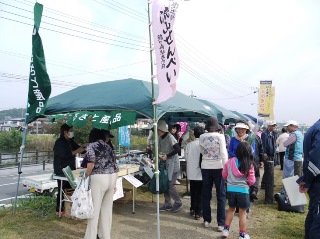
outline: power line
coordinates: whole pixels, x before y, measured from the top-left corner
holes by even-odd
[[[146,23],[148,23],[148,22],[147,18],[144,18],[142,17],[138,14],[134,14],[132,15],[136,15],[134,16],[130,15],[129,11],[128,11],[121,7],[117,6],[116,5],[111,3],[108,1],[103,1],[107,3],[102,3],[96,0],[92,0],[98,3],[114,10],[124,14],[133,18],[139,21]],[[119,10],[120,8],[122,10]],[[117,9],[118,7],[119,9]],[[125,12],[127,11],[127,13]]]
[[[90,34],[90,36],[100,38],[117,42],[124,44],[129,44],[135,46],[139,46],[145,48],[150,48],[147,46],[142,46],[128,42],[120,41],[116,40],[112,40],[112,39],[96,35]],[[64,29],[78,33],[84,34],[88,35],[88,33],[61,26],[59,26],[55,24],[46,22],[47,21],[43,21],[41,22],[55,27],[56,27]],[[144,50],[131,47],[118,45],[116,44],[103,42],[103,43],[108,44],[115,46],[131,49],[143,51],[147,51],[149,50]],[[33,19],[28,17],[13,13],[5,11],[0,9],[0,11],[4,12],[17,16],[31,20],[33,20]],[[65,33],[51,29],[46,29],[48,28],[40,27],[43,29],[54,31],[65,34],[73,36],[75,36],[76,35]],[[78,37],[89,40],[94,40],[85,37],[77,36],[75,37]],[[2,17],[0,17],[5,19],[14,21],[18,22],[20,22],[12,19],[9,19]],[[102,41],[97,41],[100,42]]]
[[[111,28],[101,24],[88,21],[84,19],[76,17],[72,15],[61,12],[47,7],[46,6],[45,10],[53,14],[58,15],[64,17],[68,19],[76,20],[77,22],[81,22],[89,25],[103,29],[110,31],[115,32],[132,37],[138,38],[146,40],[146,38],[141,36],[126,32],[118,30],[118,29]],[[13,0],[19,3],[24,4],[29,6],[33,6],[34,4],[35,3],[30,1],[24,0],[26,1]],[[27,3],[25,2],[29,2],[29,4]]]
[[[212,61],[212,60],[207,58],[205,55],[206,54],[197,54],[201,52],[195,47],[189,43],[180,36],[181,38],[181,40],[178,39],[178,43],[179,42],[183,45],[188,45],[190,46],[186,46],[188,50],[188,52],[193,52],[197,57],[198,58],[202,58],[204,63],[205,62],[207,63],[209,62],[215,65],[222,70],[217,69],[210,64],[207,64],[211,67],[216,70],[223,75],[226,75],[224,76],[227,80],[228,79],[237,84],[241,87],[248,87],[248,86],[234,79],[228,76],[228,75],[232,75],[226,71],[220,66],[213,62]],[[176,35],[179,36],[179,34]]]
[[[230,95],[237,95],[230,91],[230,86],[228,82],[224,81],[224,79],[220,79],[218,75],[213,74],[212,77],[213,78],[217,80],[219,80],[219,82],[223,83],[223,86],[219,86],[220,91],[221,93],[225,92],[229,94]],[[198,62],[188,57],[186,57],[186,62],[190,62],[192,66],[192,68],[197,67],[197,69],[196,71],[198,75],[203,75],[200,72],[200,70],[206,70],[205,66],[204,66]],[[185,57],[184,54],[179,53],[183,57]],[[227,88],[229,89],[224,89],[225,86],[229,87]],[[217,86],[219,85],[217,83],[213,83]],[[206,78],[207,81],[211,81],[210,80]],[[203,77],[205,78],[204,75]]]
[[[57,76],[52,76],[50,77],[51,79],[56,78],[68,77],[73,76],[88,74],[93,74],[104,77],[111,77],[105,75],[97,74],[97,72],[102,72],[117,69],[126,67],[134,65],[144,63],[142,62],[147,62],[148,60],[141,61],[133,63],[117,66],[105,69],[90,71],[85,71],[82,69],[72,67],[68,67],[64,64],[66,63],[59,62],[57,62],[61,64],[54,64],[52,60],[46,60],[46,63],[52,65],[58,66],[64,68],[80,71],[83,73],[69,74],[70,75]],[[30,59],[30,57],[25,55],[15,53],[6,51],[0,50],[0,53],[10,55],[17,57],[25,58],[26,59]],[[135,77],[140,79],[144,77],[130,75],[130,77]],[[112,74],[116,74],[125,75],[127,74],[111,72]],[[82,67],[83,69],[83,66],[76,66],[78,67]],[[117,79],[119,78],[114,78]]]
[[[80,24],[77,24],[69,22],[59,19],[48,16],[44,14],[43,17],[47,18],[60,22],[66,23],[76,27],[83,28],[87,30],[93,31],[104,34],[114,36],[128,40],[133,41],[139,42],[141,43],[148,44],[148,42],[147,41],[137,40],[130,38],[112,34],[101,31],[91,28],[79,25]],[[0,3],[8,6],[14,8],[27,12],[32,14],[33,12],[19,7],[4,3],[1,3],[0,1]],[[24,16],[18,15],[18,14],[2,10],[0,10],[7,13],[16,15],[22,17],[27,18],[33,20],[33,18],[29,18]],[[44,23],[50,24],[56,26],[54,24],[42,21]],[[61,26],[59,25],[58,27],[60,28]],[[107,37],[106,39],[108,39]],[[121,42],[120,40],[119,42]],[[127,45],[127,42],[126,43]]]
[[[6,79],[1,79],[2,82],[13,82],[11,81],[20,82],[27,82],[29,81],[29,77],[27,76],[19,75],[10,73],[0,72],[0,77],[4,78]],[[51,80],[51,83],[55,85],[65,86],[70,87],[76,87],[81,85],[77,83],[63,81]],[[9,79],[11,80],[8,80]]]
[[[202,70],[211,72],[214,76],[212,77],[218,80],[225,85],[235,88],[234,84],[230,84],[230,78],[223,76],[219,73],[213,72],[207,67],[196,60],[192,60],[194,64],[190,67],[186,62],[183,69],[187,69],[188,73],[197,79],[201,79],[201,82],[207,85],[209,85],[215,90],[223,94],[235,97],[242,97],[240,96],[235,96],[235,93],[230,92],[230,89],[226,90],[222,87],[212,82],[204,76],[200,74],[199,69],[201,68]],[[140,13],[121,4],[116,2],[112,4],[108,1],[103,0],[108,4],[110,4],[116,7],[115,4],[122,5],[121,7],[117,6],[120,9],[126,11],[126,10],[135,12],[134,15],[142,18],[145,14]],[[79,18],[53,10],[50,11],[55,13],[53,14],[61,15],[68,18],[80,20],[82,22],[86,22],[87,25],[89,21],[82,20],[84,19]],[[187,45],[187,54],[182,54],[188,61],[185,62],[191,61],[190,60],[188,52],[193,52],[193,46],[189,47]],[[203,58],[200,54],[200,56],[196,53],[194,58],[194,54],[190,56],[192,59],[196,59]],[[67,23],[79,27],[81,27],[94,31],[96,30],[89,28],[68,22]],[[197,70],[193,70],[195,64],[198,66]],[[119,11],[109,6],[108,7],[119,12],[124,13],[121,11]],[[46,16],[51,19],[59,21],[58,19]],[[55,24],[45,22],[46,24],[50,24],[56,26]],[[67,28],[69,30],[79,32],[75,30]],[[188,43],[184,44],[182,41],[182,46],[187,44],[191,45]],[[44,29],[53,31],[55,30],[43,28]],[[60,33],[68,35],[70,34],[59,32]],[[75,37],[83,38],[79,36],[75,36]],[[125,13],[124,14],[128,16],[132,17]],[[87,39],[90,40],[97,41],[92,39]],[[23,2],[15,0],[17,2]],[[98,2],[103,5],[105,4]],[[89,22],[89,24],[94,24],[92,23]],[[97,32],[104,33],[100,31],[99,31]],[[26,11],[28,10],[20,9]],[[15,7],[19,9],[21,8]],[[239,83],[235,81],[235,83]],[[107,44],[109,43],[104,43]],[[126,44],[128,43],[123,43]],[[85,74],[87,73],[82,73]]]
[[[128,49],[141,51],[148,52],[150,51],[148,50],[144,50],[130,47],[114,44],[113,43],[109,43],[97,40],[86,37],[76,35],[63,32],[47,28],[43,27],[40,28],[42,29],[58,33],[75,37],[82,39],[88,40],[99,43],[110,45],[114,46]],[[32,26],[32,24],[30,24],[23,22],[19,21],[4,17],[0,16],[0,18],[11,21],[26,25]]]
[[[235,87],[234,83],[229,83],[228,78],[224,77],[226,76],[221,76],[221,74],[219,73],[213,72],[205,66],[199,62],[197,61],[192,61],[195,63],[199,65],[200,67],[200,68],[208,70],[213,73],[215,79],[216,79],[222,82],[223,84],[235,89],[237,90],[239,89]],[[187,46],[188,50],[185,52],[190,52],[190,50],[193,51],[193,50],[192,46],[191,48]],[[134,11],[141,15],[143,15],[142,14],[134,10],[127,8],[128,9],[131,11]],[[184,44],[182,41],[182,46],[187,44],[190,45],[189,43]],[[196,53],[197,57],[195,58],[199,58],[197,54]],[[120,5],[122,5],[119,3],[115,3]],[[192,57],[192,59],[194,58],[196,57]],[[107,2],[109,1],[104,1]],[[206,60],[205,62],[207,62]]]

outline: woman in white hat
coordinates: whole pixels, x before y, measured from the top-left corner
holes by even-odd
[[[231,139],[228,151],[229,157],[229,158],[236,157],[236,150],[239,143],[239,142],[248,141],[251,146],[252,146],[253,150],[255,149],[254,140],[254,138],[249,136],[250,131],[248,123],[244,121],[240,120],[236,122],[235,129],[236,135],[233,137]],[[254,155],[254,150],[253,153]]]
[[[251,145],[252,149],[252,153],[255,159],[255,160],[259,162],[260,158],[262,159],[262,155],[259,154],[263,152],[261,140],[257,138],[256,137],[254,133],[250,134],[250,130],[249,123],[245,122],[246,121],[239,120],[236,124],[234,128],[235,128],[236,134],[235,136],[231,138],[229,147],[228,152],[230,158],[236,157],[236,151],[239,143],[242,142],[246,141]],[[258,193],[258,188],[256,183],[253,187],[250,188],[250,200],[253,201],[254,199],[258,199],[257,195]],[[259,169],[260,163],[259,165],[256,161],[255,163],[256,175],[258,183],[259,182],[260,174]],[[251,126],[253,130],[253,125],[251,125]],[[254,190],[253,189],[254,186]]]

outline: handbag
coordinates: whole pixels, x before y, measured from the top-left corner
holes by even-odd
[[[292,206],[291,205],[288,196],[284,193],[278,193],[274,195],[274,197],[278,204],[278,211],[294,212],[297,213],[304,213],[305,211],[304,205]]]
[[[83,176],[77,187],[74,192],[71,198],[72,201],[71,216],[73,216],[80,219],[85,219],[92,218],[94,213],[93,202],[92,200],[91,189],[89,189],[89,176],[87,179]]]
[[[161,163],[159,169],[159,194],[165,193],[168,192],[169,188],[169,184],[168,173],[165,163]],[[156,194],[156,174],[154,174],[148,186],[148,189],[151,193]]]

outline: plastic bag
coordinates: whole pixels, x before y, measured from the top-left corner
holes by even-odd
[[[169,184],[168,173],[166,167],[164,163],[162,163],[160,164],[159,177],[159,194],[161,194],[167,192],[169,189]],[[149,184],[148,189],[148,190],[154,194],[156,194],[156,174],[154,174]]]
[[[77,187],[74,192],[71,198],[72,202],[73,202],[71,210],[71,215],[77,218],[81,219],[85,219],[92,218],[94,213],[93,202],[92,200],[91,189],[89,189],[89,185],[88,180],[89,182],[89,176],[87,179],[83,176]]]

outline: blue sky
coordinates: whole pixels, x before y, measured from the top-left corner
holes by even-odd
[[[241,0],[192,0],[180,1],[174,29],[181,65],[177,88],[180,92],[209,100],[226,108],[253,115],[257,115],[257,94],[253,93],[261,80],[272,80],[276,90],[276,98],[274,112],[276,121],[296,120],[300,123],[311,124],[320,118],[316,103],[320,101],[319,87],[320,67],[320,2],[316,0]],[[52,82],[52,97],[80,85],[129,78],[150,81],[150,63],[148,45],[147,0],[119,0],[115,1],[99,0],[74,0],[62,1],[38,0],[45,6],[40,31],[43,42],[49,76]],[[29,72],[34,1],[10,0],[0,0],[0,27],[1,31],[0,46],[0,110],[18,107],[25,107],[27,98],[27,79]]]

